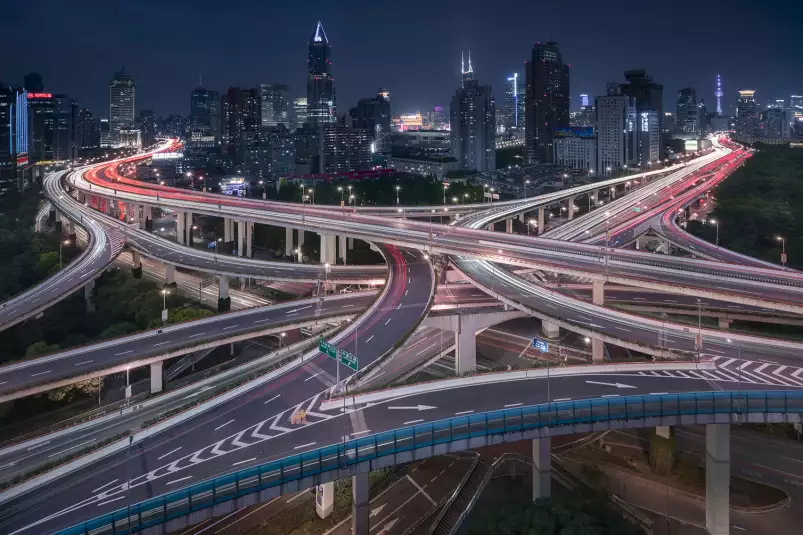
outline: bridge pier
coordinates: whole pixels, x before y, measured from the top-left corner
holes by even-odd
[[[560,330],[558,325],[545,320],[541,320],[542,332],[546,337],[551,338],[558,338]]]
[[[640,250],[640,242],[641,238],[640,236],[635,239],[635,248],[636,250]]]
[[[223,274],[218,277],[219,294],[218,301],[218,312],[228,312],[231,308],[231,299],[229,293],[229,278]]]
[[[719,329],[724,330],[729,330],[731,324],[733,320],[725,318],[718,318],[718,325]]]
[[[150,364],[150,390],[151,394],[158,393],[163,390],[163,361],[159,361]]]
[[[591,209],[592,207],[592,209],[596,207],[598,203],[599,190],[596,190],[590,193]]]
[[[510,218],[506,220],[505,219],[506,233],[513,233],[513,218]]]
[[[574,209],[575,203],[575,199],[574,197],[570,197],[567,201],[567,218],[570,222],[573,218]]]
[[[334,486],[334,482],[329,482],[327,483],[319,484],[316,488],[316,514],[322,519],[327,518],[333,510]]]
[[[190,246],[194,245],[193,244],[193,236],[192,232],[193,228],[193,212],[185,212],[185,243]]]
[[[139,279],[142,277],[142,270],[141,255],[138,250],[132,250],[132,277]]]
[[[597,338],[592,338],[592,363],[602,362],[604,359],[604,344],[602,340]]]
[[[600,305],[600,306],[604,304],[604,281],[600,281],[594,280],[592,283],[592,303],[595,305]]]
[[[532,498],[534,502],[551,498],[551,436],[532,440],[532,457],[534,466],[532,488]]]
[[[245,237],[246,231],[246,225],[245,221],[237,221],[237,256],[241,257],[245,255],[244,244]]]
[[[253,258],[253,240],[254,222],[246,222],[245,226],[246,232],[245,231],[246,245],[246,251],[245,256],[249,258]]]
[[[230,254],[232,253],[234,245],[234,229],[233,220],[228,218],[224,218],[224,238],[223,242],[225,245],[224,249],[225,253]]]
[[[167,286],[171,285],[175,285],[175,266],[173,265],[165,264],[165,280],[164,285]]]
[[[726,535],[730,533],[730,514],[729,497],[730,469],[730,424],[706,424],[706,464],[705,468],[706,480],[706,533],[712,535]]]
[[[352,535],[369,535],[370,520],[369,516],[370,512],[370,485],[367,471],[366,473],[355,474],[352,478],[352,494],[353,498],[352,513]]]
[[[285,256],[292,256],[293,254],[294,248],[293,229],[289,227],[285,228]]]
[[[476,333],[472,330],[461,331],[457,333],[455,361],[455,374],[459,376],[467,373],[476,371]]]
[[[346,238],[343,234],[338,237],[339,258],[342,259],[343,266],[347,263],[347,249]]]
[[[613,185],[610,189],[610,201],[612,201],[616,199],[616,187],[614,186]]]
[[[518,218],[521,223],[526,223],[526,214],[523,212],[518,214]]]
[[[537,211],[537,224],[538,226],[537,231],[538,236],[542,234],[546,231],[545,220],[545,207],[539,207]]]
[[[664,240],[661,240],[661,242],[659,246],[656,250],[656,252],[658,252],[669,255],[669,249],[670,245],[668,241]]]
[[[147,231],[153,231],[153,225],[152,206],[143,206],[143,210],[144,228]]]
[[[84,290],[86,305],[86,309],[87,313],[95,313],[95,305],[92,300],[92,296],[95,286],[95,281],[91,280],[85,285]]]
[[[354,248],[354,243],[355,239],[350,237],[348,239],[347,237],[348,250],[353,250]]]
[[[183,245],[185,242],[185,233],[186,221],[185,212],[181,211],[176,211],[176,240],[178,244]]]

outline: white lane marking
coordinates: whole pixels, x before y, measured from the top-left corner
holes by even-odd
[[[349,304],[347,305],[342,305],[341,309],[342,308],[344,308],[356,306],[353,304]]]
[[[120,480],[118,479],[116,479],[95,489],[91,491],[92,494],[96,493],[105,488],[113,484],[118,481]]]
[[[571,401],[572,398],[556,398],[552,400],[555,402]]]
[[[619,395],[617,394],[608,394],[600,396],[603,398],[615,397],[619,397]]]
[[[406,290],[405,292],[405,296],[407,296],[409,291],[410,290]]]
[[[157,458],[157,460],[160,460],[182,449],[182,447],[175,448],[177,449],[172,450]]]
[[[403,422],[403,425],[408,425],[416,423],[422,422],[425,420],[423,419],[418,419],[416,420],[415,420]]]
[[[615,328],[620,330],[622,331],[629,332],[633,332],[629,329],[623,328],[624,327],[615,326]]]
[[[308,494],[308,489],[304,489],[293,496],[286,501],[288,504],[305,495]]]
[[[77,366],[90,363],[94,361],[92,360],[87,360],[89,361],[85,361],[74,364],[74,366]]]
[[[350,435],[354,436],[357,436],[363,434],[370,433],[370,430],[365,430],[361,431],[355,432]]]
[[[417,490],[431,502],[433,506],[436,506],[437,504],[432,498],[430,495],[425,492],[423,488],[418,485],[409,474],[407,474],[407,478],[417,489]]]
[[[301,445],[294,447],[294,450],[296,450],[304,448],[315,445],[316,443],[317,442],[312,442],[307,444]]]
[[[269,319],[263,319],[261,320],[257,320],[253,322],[256,324],[267,322],[271,320]]]
[[[649,395],[668,395],[668,392],[652,392],[654,393],[650,393]]]
[[[367,343],[371,341],[374,337],[376,335],[373,335],[367,339],[366,342]]]
[[[135,350],[132,349],[127,351],[125,351],[117,354],[114,356],[119,356],[124,355],[130,353],[131,353]]]
[[[268,400],[263,403],[263,404],[267,404],[275,400],[280,397],[280,394],[279,394]]]
[[[176,483],[187,480],[188,479],[190,479],[194,476],[187,476],[179,479],[166,482],[166,485],[170,485]]]
[[[242,464],[243,464],[257,460],[256,459],[256,457],[245,460],[236,462],[232,464],[232,466],[236,466]]]
[[[194,334],[188,336],[188,338],[191,338],[201,336],[205,334],[205,332],[203,332]]]
[[[322,373],[323,373],[323,370],[312,375],[303,381],[306,382],[316,377]]]
[[[388,319],[385,323],[386,327],[388,324],[392,319],[392,317]]]
[[[225,327],[221,330],[227,330],[231,329],[236,328],[239,326],[237,325],[233,325]]]
[[[473,410],[466,410],[468,411],[464,411],[456,412],[455,415],[457,416],[461,415],[470,414],[476,412]]]
[[[397,305],[397,310],[399,310],[401,308],[402,304],[403,303],[399,303],[398,307]]]
[[[290,312],[286,313],[286,316],[294,316],[300,314],[297,312]]]
[[[52,454],[47,457],[50,458],[61,454],[66,452],[77,448],[95,441],[97,439],[92,439],[78,444],[66,449]]]
[[[152,345],[154,346],[154,347],[162,345],[169,343],[169,341],[165,341],[163,342],[158,343]]]
[[[427,351],[436,345],[437,341],[426,348],[416,354],[416,356],[418,356]]]
[[[234,419],[233,419],[213,429],[216,431],[222,428],[235,421]]]
[[[50,372],[53,370],[47,370],[45,371],[32,374],[31,373],[31,377],[33,377],[45,374]]]
[[[37,444],[27,448],[26,451],[30,451],[41,448],[42,447],[48,445],[52,441],[48,440],[47,441]]]
[[[123,495],[118,497],[102,502],[98,503],[97,506],[99,506],[99,507],[110,503],[123,499],[127,496],[125,495]]]
[[[517,403],[509,404],[504,405],[505,408],[515,407],[523,405],[522,401]]]

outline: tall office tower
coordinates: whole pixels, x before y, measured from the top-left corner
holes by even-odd
[[[588,94],[581,94],[580,97],[580,101],[581,107],[588,107],[589,105],[589,98]]]
[[[222,153],[230,158],[232,164],[236,165],[244,161],[246,147],[252,146],[263,145],[260,138],[261,116],[259,106],[259,95],[257,89],[244,90],[237,87],[230,87],[223,99],[221,107],[222,127],[222,136],[221,143]]]
[[[595,101],[597,133],[597,160],[598,174],[606,176],[626,166],[636,158],[636,98],[619,93],[618,84],[609,85],[608,95],[596,97]]]
[[[367,170],[371,168],[371,151],[372,135],[367,129],[354,127],[344,117],[335,124],[328,124],[323,127],[323,148],[321,156],[321,163],[322,171],[330,175],[334,174],[354,171]]]
[[[676,111],[676,123],[678,132],[685,134],[700,134],[700,120],[695,88],[688,88],[680,89],[677,94]]]
[[[722,91],[720,75],[718,73],[716,76],[716,88],[715,92],[716,102],[716,110],[717,116],[722,116],[722,111],[721,98],[725,93]]]
[[[84,108],[79,111],[77,116],[76,133],[76,144],[78,150],[94,149],[100,147],[100,122],[98,118],[94,116],[90,110]]]
[[[44,92],[44,86],[42,76],[38,73],[29,73],[24,76],[24,87],[26,91],[33,93],[39,93]]]
[[[519,78],[519,73],[512,73],[514,74],[506,78],[505,89],[505,106],[503,119],[503,125],[508,135],[515,136],[519,134],[523,134],[524,129],[525,107],[525,84]]]
[[[532,50],[531,60],[526,63],[526,90],[525,147],[528,161],[551,162],[553,156],[552,143],[554,129],[569,127],[570,122],[569,111],[570,98],[569,93],[569,65],[564,63],[557,43],[551,41],[544,44],[536,43]]]
[[[290,124],[289,86],[280,84],[259,84],[261,123],[261,127],[274,127],[283,124],[289,128]]]
[[[29,152],[30,161],[34,163],[53,160],[54,156],[53,152],[55,113],[55,102],[51,93],[38,93],[28,92]]]
[[[660,134],[659,119],[656,110],[643,110],[638,112],[638,119],[636,147],[636,157],[635,164],[645,170],[660,160],[660,144],[659,146]]]
[[[469,49],[468,60],[468,67],[466,68],[462,51],[461,54],[461,63],[462,83],[464,87],[467,81],[473,80],[473,69],[471,61],[470,51]]]
[[[142,147],[148,147],[152,145],[156,142],[157,132],[156,116],[153,110],[142,110],[139,115],[137,123],[137,127],[140,132]]]
[[[635,98],[637,110],[641,111],[646,110],[656,110],[660,122],[663,118],[663,85],[653,82],[653,77],[646,74],[646,70],[641,69],[625,71],[624,75],[627,82],[621,85],[621,94]],[[658,128],[663,129],[662,123]]]
[[[355,127],[368,130],[371,134],[373,143],[372,152],[375,156],[375,165],[385,165],[390,156],[391,146],[391,108],[389,91],[380,88],[376,97],[362,99],[358,101],[357,106],[349,111]]]
[[[295,167],[296,155],[294,133],[283,123],[279,123],[277,126],[270,129],[271,159],[271,175],[274,179],[295,173]]]
[[[452,98],[450,109],[451,125],[451,138],[452,154],[457,160],[460,168],[482,172],[492,171],[496,169],[495,132],[496,114],[495,103],[490,86],[481,86],[477,80],[466,78],[464,73],[461,86]]]
[[[757,137],[776,139],[785,139],[790,137],[790,127],[789,114],[784,106],[780,106],[774,105],[761,112],[757,125],[756,132]]]
[[[449,119],[446,114],[442,106],[435,106],[433,109],[433,118],[432,120],[434,130],[448,130],[450,127]]]
[[[120,71],[115,73],[109,85],[110,104],[109,121],[109,143],[113,146],[120,146],[122,143],[122,136],[121,131],[134,129],[136,114],[136,90],[134,80],[124,71]]]
[[[737,105],[736,130],[736,138],[740,141],[750,143],[754,140],[755,132],[755,124],[757,117],[757,105],[755,99],[755,90],[740,90]]]
[[[704,135],[708,133],[710,122],[709,117],[704,99],[700,99],[697,106],[698,112],[700,134]]]
[[[790,95],[789,102],[789,107],[792,116],[791,119],[795,121],[803,120],[803,95]]]
[[[0,84],[0,190],[4,191],[12,187],[21,189],[25,186],[24,179],[25,168],[29,168],[28,155],[29,129],[28,94],[24,89],[16,89]]]
[[[53,131],[52,138],[53,148],[52,150],[53,160],[60,161],[71,160],[77,158],[77,152],[75,140],[75,135],[76,131],[75,126],[77,118],[78,108],[74,100],[65,95],[57,94],[53,96]]]
[[[213,144],[220,140],[221,132],[221,97],[218,91],[209,90],[202,87],[197,87],[191,92],[190,113],[189,119],[190,125],[190,138],[201,144],[203,138],[211,138]],[[211,141],[207,139],[203,142]]]
[[[293,125],[292,130],[296,130],[303,127],[307,122],[308,114],[307,101],[307,97],[300,97],[293,100]]]
[[[336,97],[334,85],[334,79],[331,72],[331,49],[325,32],[319,20],[315,32],[309,40],[307,90],[307,105],[308,113],[307,120],[313,125],[330,124],[336,122]]]

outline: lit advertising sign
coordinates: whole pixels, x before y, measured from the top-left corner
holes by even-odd
[[[565,127],[561,128],[554,128],[554,137],[562,138],[563,137],[569,137],[592,138],[594,137],[594,131],[593,127]]]
[[[642,133],[643,132],[649,132],[649,113],[643,111],[640,115],[641,120],[640,124]]]
[[[152,155],[152,160],[156,161],[159,160],[176,160],[181,159],[184,157],[183,153],[177,152],[171,152],[169,153],[156,153]]]
[[[243,197],[245,196],[246,188],[246,182],[244,178],[240,177],[234,177],[236,178],[224,179],[221,183],[221,193],[228,195]]]
[[[32,93],[30,92],[26,94],[29,99],[48,99],[52,98],[52,94],[50,93]]]
[[[698,149],[698,142],[695,138],[694,140],[685,140],[684,149],[686,151],[697,151]]]

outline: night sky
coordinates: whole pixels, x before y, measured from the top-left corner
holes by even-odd
[[[108,114],[108,83],[114,71],[124,65],[137,83],[137,109],[153,109],[160,115],[189,113],[189,96],[202,74],[204,86],[222,91],[237,83],[246,88],[262,83],[289,83],[294,97],[305,95],[306,43],[320,18],[333,48],[333,67],[340,115],[360,98],[374,95],[380,86],[390,89],[394,114],[427,109],[438,104],[446,106],[459,83],[459,52],[471,50],[476,79],[491,84],[500,107],[505,75],[522,69],[535,41],[557,40],[571,69],[572,108],[579,107],[579,93],[604,94],[605,82],[623,80],[624,69],[644,68],[665,86],[664,107],[674,112],[674,92],[691,85],[714,111],[714,74],[722,73],[725,113],[733,113],[737,88],[754,88],[760,103],[803,93],[803,4],[800,0],[642,1],[526,0],[478,1],[441,0],[371,1],[343,0],[316,1],[127,0],[4,0],[0,22],[0,81],[19,86],[26,72],[42,73],[46,91],[66,93],[103,117]]]

